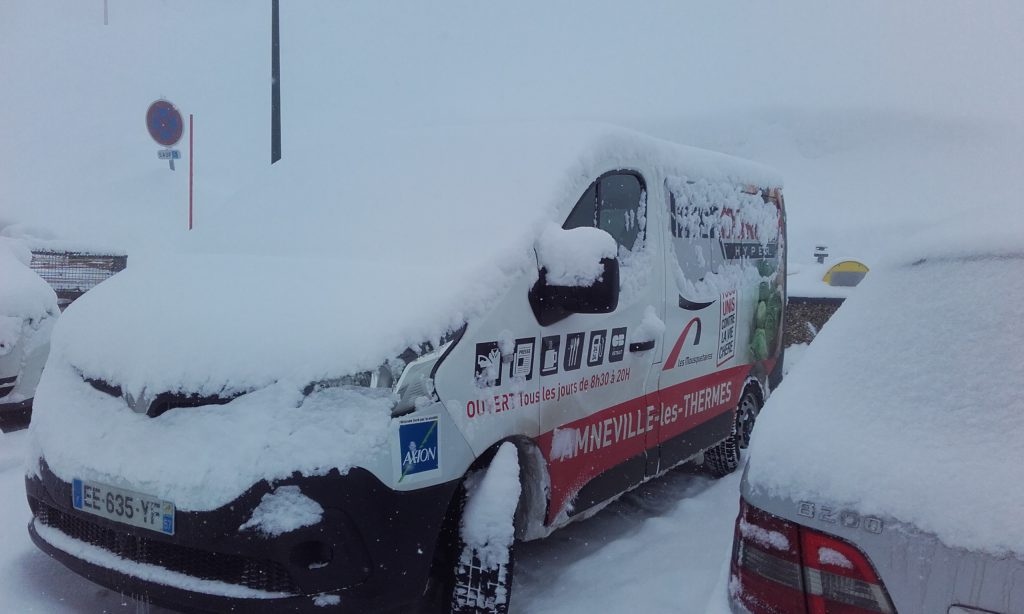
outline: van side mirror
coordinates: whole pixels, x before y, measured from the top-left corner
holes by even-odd
[[[535,246],[540,276],[528,295],[535,315],[541,326],[547,326],[563,319],[574,313],[609,313],[617,307],[619,291],[619,264],[617,259],[618,247],[616,240],[606,231],[592,227],[580,227],[565,229],[550,223],[543,231]]]
[[[564,319],[573,313],[609,313],[617,308],[620,287],[619,272],[619,264],[617,258],[604,257],[600,261],[603,271],[599,278],[591,286],[559,286],[548,284],[548,273],[546,268],[540,269],[539,278],[529,293],[529,301],[540,326],[548,326]]]

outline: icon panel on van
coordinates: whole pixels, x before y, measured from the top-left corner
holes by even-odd
[[[607,330],[599,330],[590,332],[590,341],[588,353],[587,365],[591,367],[601,365],[604,361],[604,357],[607,334]]]
[[[536,341],[534,337],[517,339],[515,343],[512,361],[510,365],[510,378],[523,378],[526,380],[531,380],[533,376],[534,350]]]
[[[625,350],[627,327],[621,327],[612,329],[609,354],[608,359],[609,363],[623,361]]]
[[[476,356],[474,364],[474,374],[476,382],[479,387],[492,387],[501,385],[501,365],[502,359],[498,341],[476,343]]]
[[[558,363],[561,337],[557,335],[543,337],[541,344],[541,357],[540,376],[546,376],[553,375],[558,373]]]
[[[566,335],[566,346],[564,362],[564,371],[570,371],[579,369],[582,363],[583,349],[585,333],[579,332]]]

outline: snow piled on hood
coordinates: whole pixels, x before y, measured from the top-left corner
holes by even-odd
[[[313,381],[371,369],[418,341],[434,339],[488,298],[484,289],[480,294],[460,293],[458,303],[448,282],[467,271],[462,266],[454,271],[437,271],[414,263],[387,266],[372,259],[344,262],[331,259],[313,260],[228,256],[187,256],[168,262],[148,262],[130,267],[83,296],[66,310],[54,333],[51,349],[87,377],[105,380],[132,394],[188,391],[204,395],[230,394],[256,389],[280,380],[301,387]]]
[[[55,292],[41,277],[29,268],[31,253],[21,241],[0,237],[0,316],[19,319],[38,319],[48,314],[53,315],[58,314],[57,299]]]
[[[37,392],[31,428],[32,459],[43,457],[51,470],[66,480],[76,477],[127,488],[172,501],[180,511],[209,510],[225,505],[258,481],[286,479],[295,471],[303,475],[325,475],[335,468],[342,473],[388,451],[390,411],[396,400],[389,390],[344,387],[323,389],[304,397],[301,389],[280,383],[243,395],[226,404],[173,409],[155,418],[133,412],[120,397],[114,397],[89,387],[74,370],[62,362],[49,363]],[[38,467],[28,466],[29,474],[35,473]]]
[[[897,258],[873,269],[820,334],[763,410],[750,448],[749,485],[754,491],[796,500],[830,501],[844,508],[903,521],[935,535],[950,546],[991,552],[1024,554],[1024,526],[1018,510],[1024,509],[1024,490],[1017,487],[1024,479],[1020,461],[1024,456],[1024,402],[1019,385],[1024,379],[1024,233],[1007,242],[993,238],[990,233],[957,239],[947,229],[945,246],[914,240],[913,265]]]

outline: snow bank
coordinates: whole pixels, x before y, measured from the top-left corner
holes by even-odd
[[[934,534],[948,545],[997,553],[1024,553],[1024,525],[1018,511],[1024,508],[1024,490],[1015,487],[1024,480],[1020,459],[1024,457],[1024,401],[1018,385],[1024,378],[1024,355],[1020,350],[1024,317],[1024,262],[1019,255],[987,257],[990,234],[974,235],[973,257],[946,257],[947,245],[930,251],[919,246],[914,256],[924,263],[876,266],[818,337],[763,410],[750,448],[749,483],[754,490],[798,500],[829,500],[846,509],[903,521]],[[954,243],[955,229],[946,232]]]
[[[390,410],[396,400],[389,390],[348,387],[326,388],[303,398],[302,387],[281,382],[241,396],[224,405],[173,409],[156,418],[134,413],[122,400],[91,388],[66,362],[50,362],[38,389],[30,432],[32,439],[32,460],[43,454],[51,470],[65,481],[77,477],[132,489],[175,502],[176,508],[186,511],[214,509],[229,502],[260,480],[283,480],[296,471],[304,475],[325,475],[335,468],[343,473],[355,465],[388,454]]]
[[[273,537],[307,526],[317,524],[322,518],[324,511],[321,505],[301,493],[299,485],[280,486],[272,492],[264,495],[249,520],[239,527],[239,531],[254,530],[266,536]]]
[[[788,297],[823,298],[830,298],[847,299],[857,288],[852,286],[832,286],[823,281],[824,276],[832,266],[843,259],[831,259],[822,264],[814,263],[787,263],[786,289]]]
[[[617,245],[615,239],[608,233],[597,228],[577,228],[565,230],[553,223],[545,227],[537,243],[538,266],[547,269],[547,281],[549,285],[571,287],[589,287],[599,280],[604,270],[600,260],[607,258],[615,258],[617,254]]]
[[[514,444],[507,442],[501,445],[487,470],[472,482],[467,481],[467,501],[461,524],[461,535],[463,540],[480,559],[481,565],[487,569],[493,569],[508,563],[509,549],[514,541],[514,516],[521,492],[520,473],[517,450]]]
[[[61,237],[46,228],[17,223],[6,225],[0,222],[0,238],[5,238],[15,239],[22,243],[28,250],[35,251],[78,252],[106,255],[126,255],[125,251],[90,241],[69,239]]]
[[[31,253],[22,242],[0,237],[0,282],[2,286],[0,293],[0,315],[20,319],[38,319],[46,315],[58,315],[56,294],[44,280],[27,266],[31,260]],[[0,339],[1,344],[5,339]]]

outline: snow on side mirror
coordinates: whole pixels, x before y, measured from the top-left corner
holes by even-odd
[[[603,230],[587,227],[564,230],[553,224],[546,227],[536,245],[540,276],[528,296],[539,325],[547,326],[563,319],[574,313],[609,313],[617,307],[619,292],[619,264],[616,256],[617,246],[615,239]]]

